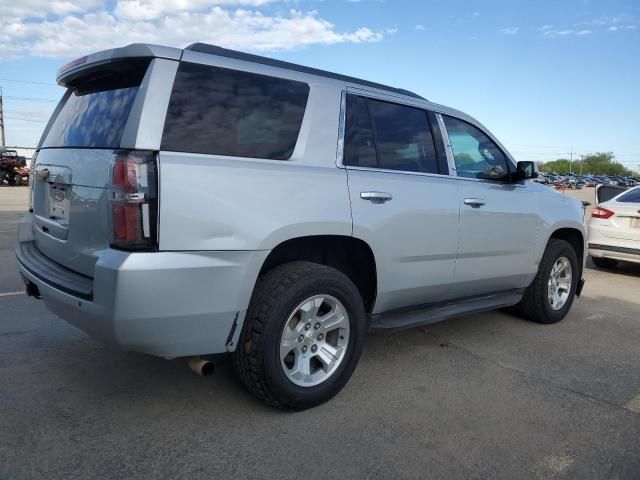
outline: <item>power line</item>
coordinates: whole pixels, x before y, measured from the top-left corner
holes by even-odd
[[[10,120],[22,121],[36,123],[47,123],[47,121],[39,120],[28,119],[15,117],[9,117],[5,116],[4,119],[7,120],[7,119]]]
[[[568,147],[564,146],[550,146],[540,145],[524,144],[504,142],[505,145],[509,145],[519,147],[547,148],[560,149],[564,149]],[[607,152],[611,150],[606,149],[602,149],[586,148],[578,146],[576,149],[587,152],[592,152],[603,151]],[[555,155],[559,153],[543,152],[521,152],[524,153],[538,153],[542,154]],[[632,156],[640,156],[640,153],[636,154],[624,154],[620,153],[615,155]],[[568,152],[561,154],[570,154]],[[567,148],[571,149],[572,147]]]
[[[59,100],[42,98],[31,97],[27,97],[11,96],[5,95],[4,98],[6,99],[10,99],[24,101],[31,101],[52,102],[56,102]]]
[[[4,81],[17,83],[32,84],[37,85],[58,86],[56,83],[42,82],[30,81],[26,80],[18,79],[0,78],[0,81]]]

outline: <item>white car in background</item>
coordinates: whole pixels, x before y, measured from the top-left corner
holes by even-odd
[[[595,265],[602,268],[612,268],[620,261],[640,263],[640,186],[618,193],[618,188],[606,186],[600,186],[597,191],[597,204],[593,211],[589,225],[588,240],[589,253]]]

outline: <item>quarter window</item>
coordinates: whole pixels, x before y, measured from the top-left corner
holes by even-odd
[[[310,87],[306,83],[268,76],[204,65],[182,62],[179,67],[168,107],[161,148],[165,150],[244,157],[285,160],[291,157],[296,144],[304,115]]]
[[[426,111],[393,103],[349,95],[347,99],[347,110],[345,136],[345,165],[375,167],[383,169],[427,173],[438,173],[436,153]]]
[[[456,166],[457,176],[501,181],[507,179],[509,175],[506,157],[493,141],[479,129],[459,119],[443,115],[443,119],[447,130]]]

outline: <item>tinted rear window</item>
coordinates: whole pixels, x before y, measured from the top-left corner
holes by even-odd
[[[118,148],[134,101],[148,65],[148,60],[136,62],[122,62],[107,65],[88,73],[73,83],[61,101],[62,105],[54,121],[45,135],[42,147],[73,147]]]
[[[626,192],[617,198],[616,201],[620,202],[629,203],[640,203],[640,188],[635,188],[631,190],[627,192]]]
[[[290,158],[294,150],[302,122],[310,88],[306,83],[211,66],[182,62],[177,73],[168,109],[161,146],[162,150],[245,157],[284,160]]]

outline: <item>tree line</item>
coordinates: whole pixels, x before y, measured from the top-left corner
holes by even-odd
[[[546,173],[568,174],[568,173],[600,175],[635,176],[637,173],[626,168],[621,164],[615,161],[615,157],[613,152],[600,152],[585,155],[580,159],[574,160],[572,163],[569,159],[561,158],[553,161],[545,162],[538,162],[539,171]]]

